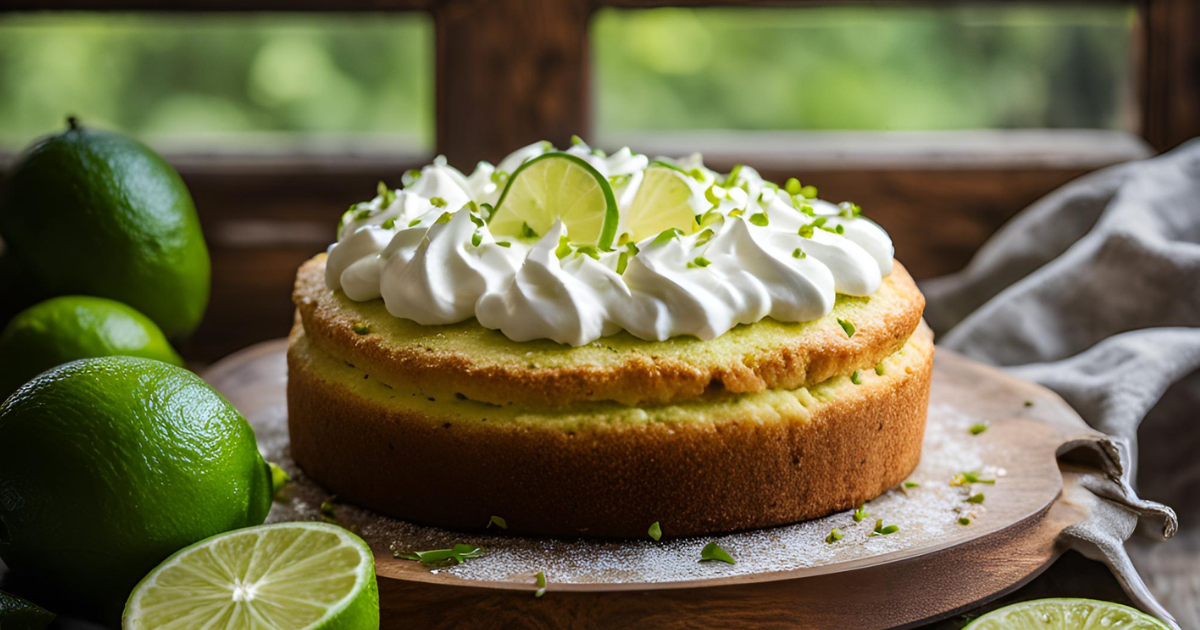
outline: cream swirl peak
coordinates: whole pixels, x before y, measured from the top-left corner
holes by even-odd
[[[862,297],[873,293],[893,267],[893,244],[884,230],[862,216],[854,204],[835,205],[816,198],[816,190],[791,179],[784,188],[765,181],[753,168],[742,166],[722,175],[704,167],[698,154],[681,160],[651,159],[624,148],[609,156],[578,141],[564,153],[591,176],[617,208],[616,238],[608,249],[573,241],[568,229],[567,208],[536,227],[525,221],[517,234],[494,234],[489,220],[506,204],[505,189],[520,180],[522,165],[555,151],[547,142],[522,147],[495,166],[481,161],[468,177],[439,158],[423,169],[404,174],[402,191],[381,186],[374,200],[354,205],[344,216],[326,263],[326,285],[359,302],[382,298],[390,314],[426,325],[452,324],[472,318],[518,342],[544,338],[578,347],[624,330],[643,340],[659,341],[684,334],[710,340],[737,326],[770,317],[783,322],[810,321],[830,313],[838,293]],[[669,195],[648,188],[666,177],[677,192],[674,210],[666,210]],[[657,200],[677,225],[649,235],[644,231],[664,225]]]

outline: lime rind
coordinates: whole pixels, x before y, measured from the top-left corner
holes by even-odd
[[[1114,603],[1082,598],[1054,598],[1022,602],[992,611],[970,623],[963,630],[1168,630],[1168,626],[1156,618],[1130,607]]]
[[[572,241],[593,244],[602,249],[610,249],[616,234],[620,217],[614,193],[608,180],[587,161],[575,155],[557,151],[542,154],[525,162],[511,176],[496,205],[496,210],[488,221],[493,233],[516,237],[525,236],[523,227],[527,226],[539,235],[545,234],[556,220],[562,220]],[[550,192],[559,197],[563,188],[583,188],[571,196],[568,204],[556,204],[559,200],[550,198]],[[561,180],[556,183],[547,180],[556,162],[562,165]],[[582,176],[589,177],[595,184],[593,189],[578,181],[568,181]],[[540,172],[543,178],[538,187],[537,182],[530,182],[530,177]],[[522,207],[518,204],[523,199],[530,202],[533,207]],[[590,200],[596,207],[579,207]],[[603,208],[596,203],[603,198]],[[552,204],[561,206],[553,209]]]
[[[221,627],[227,630],[355,630],[379,627],[379,608],[373,554],[364,541],[341,527],[317,521],[274,524],[236,530],[208,538],[173,554],[140,582],[128,600],[122,620],[122,630],[184,630],[196,627]]]

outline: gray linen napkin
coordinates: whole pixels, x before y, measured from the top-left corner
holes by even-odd
[[[1112,167],[1076,180],[1033,204],[998,232],[962,272],[920,284],[928,300],[926,317],[944,346],[1055,390],[1093,427],[1110,437],[1076,445],[1096,454],[1086,485],[1092,518],[1064,532],[1062,543],[1107,564],[1141,608],[1175,623],[1143,582],[1126,551],[1126,541],[1136,532],[1162,540],[1175,535],[1176,514],[1164,505],[1141,499],[1134,490],[1135,470],[1142,494],[1184,508],[1184,518],[1200,516],[1200,423],[1195,412],[1200,402],[1200,198],[1200,138],[1162,156]],[[1174,562],[1179,577],[1193,584],[1200,578],[1200,544],[1184,544],[1179,551],[1195,554],[1196,564]],[[1196,626],[1200,611],[1175,608],[1187,626]],[[1178,606],[1199,607],[1197,593],[1185,593]],[[1180,537],[1200,541],[1200,529],[1192,528]]]

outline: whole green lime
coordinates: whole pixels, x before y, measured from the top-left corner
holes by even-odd
[[[0,334],[0,401],[30,379],[49,368],[78,359],[108,356],[130,356],[154,359],[174,365],[182,365],[182,360],[156,325],[144,315],[124,304],[103,298],[84,296],[63,296],[42,302],[23,311],[13,318]]]
[[[43,296],[82,294],[111,298],[129,305],[151,318],[170,337],[186,336],[198,326],[207,305],[210,285],[210,261],[192,199],[179,175],[155,152],[133,139],[117,134],[78,127],[73,120],[69,130],[36,141],[12,168],[0,197],[0,237]]]
[[[271,472],[259,453],[250,424],[218,393],[189,371],[157,361],[128,357],[106,357],[70,362],[37,376],[0,405],[0,557],[19,578],[78,603],[91,615],[114,620],[138,580],[175,551],[218,533],[263,523],[271,502]]]

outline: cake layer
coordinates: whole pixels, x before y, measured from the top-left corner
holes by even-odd
[[[933,350],[932,333],[922,324],[898,349],[851,375],[852,369],[809,386],[714,396],[676,404],[631,406],[602,401],[577,403],[559,411],[523,404],[496,406],[457,396],[441,398],[405,377],[350,363],[324,350],[299,323],[293,330],[289,352],[288,402],[292,455],[308,475],[344,500],[406,520],[467,529],[483,528],[493,515],[505,518],[512,533],[567,536],[644,537],[650,524],[658,520],[667,536],[695,535],[795,522],[850,508],[899,484],[918,463],[926,415]],[[868,303],[852,303],[851,314],[888,299],[877,295]]]
[[[572,407],[580,403],[614,401],[626,405],[662,404],[778,389],[793,390],[858,370],[867,371],[902,347],[919,324],[925,300],[899,262],[877,292],[866,298],[839,296],[831,314],[805,323],[783,323],[770,319],[738,327],[708,342],[690,336],[649,343],[624,332],[575,349],[549,341],[516,342],[471,320],[446,326],[424,326],[389,315],[382,301],[356,302],[324,286],[325,255],[319,255],[300,268],[293,297],[306,335],[317,349],[388,382],[405,383],[436,399],[464,398],[494,405],[519,405],[548,409]],[[856,331],[850,337],[838,320],[852,324]]]

